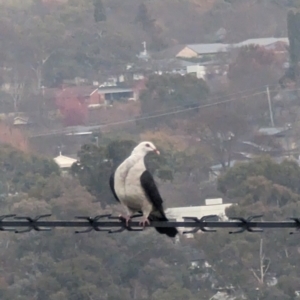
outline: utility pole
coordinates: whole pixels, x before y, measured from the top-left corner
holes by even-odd
[[[268,100],[269,109],[271,124],[271,126],[274,127],[274,122],[273,113],[271,99],[270,95],[269,86],[266,87],[267,91],[266,89]]]

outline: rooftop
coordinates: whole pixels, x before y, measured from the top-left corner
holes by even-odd
[[[258,133],[266,135],[270,135],[271,136],[273,135],[277,135],[286,131],[287,129],[288,128],[280,127],[266,127],[264,128],[260,128],[258,131]]]
[[[64,156],[60,153],[59,156],[55,157],[54,160],[58,165],[61,168],[70,168],[74,162],[75,163],[77,160],[75,159],[70,157]]]
[[[133,92],[133,89],[129,88],[112,87],[103,87],[98,89],[98,93],[103,94],[120,93]]]
[[[242,42],[235,44],[236,47],[246,46],[248,45],[252,45],[267,46],[277,42],[280,42],[289,43],[289,39],[287,38],[279,38],[272,37],[268,38],[258,38],[248,39]]]
[[[227,203],[225,204],[208,205],[198,206],[178,207],[168,208],[166,211],[167,216],[171,219],[181,220],[182,221],[184,216],[185,217],[195,217],[200,218],[204,216],[211,215],[216,215],[221,216],[225,215],[225,210],[226,208],[231,206],[233,204],[231,203]]]
[[[226,52],[228,48],[230,45],[228,44],[214,43],[212,44],[191,44],[187,45],[187,47],[199,54],[205,54],[221,52]]]

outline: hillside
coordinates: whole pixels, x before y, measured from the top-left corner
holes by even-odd
[[[169,45],[173,43],[189,43],[210,42],[214,41],[214,35],[218,29],[223,28],[227,31],[226,42],[237,41],[255,37],[280,36],[286,35],[286,15],[288,7],[276,4],[275,1],[259,1],[247,0],[239,1],[201,0],[171,1],[167,0],[163,1],[154,0],[152,1],[145,1],[149,14],[159,28],[160,35]],[[137,43],[143,39],[149,39],[149,35],[141,29],[139,25],[134,22],[139,4],[144,2],[140,0],[126,1],[114,0],[105,2],[108,10],[108,22],[120,30],[125,34],[133,37],[133,41]]]
[[[39,66],[47,64],[46,77],[50,77],[56,81],[60,78],[73,78],[74,74],[84,77],[92,77],[91,69],[99,74],[99,69],[107,70],[112,67],[122,67],[126,64],[136,61],[136,55],[143,50],[142,42],[146,40],[148,51],[155,52],[177,44],[217,42],[218,38],[217,31],[222,28],[225,33],[222,38],[223,42],[237,42],[249,38],[279,36],[286,36],[286,18],[288,7],[284,5],[279,5],[273,0],[256,1],[250,0],[237,1],[233,0],[197,0],[175,1],[168,0],[162,1],[154,0],[150,1],[134,0],[129,1],[113,0],[98,0],[102,8],[104,19],[97,22],[95,20],[93,0],[61,0],[27,1],[12,0],[8,2],[1,0],[0,5],[1,9],[0,18],[1,29],[0,38],[7,41],[2,52],[8,52],[6,59],[20,59],[24,61],[31,61]],[[33,52],[35,57],[30,58]]]

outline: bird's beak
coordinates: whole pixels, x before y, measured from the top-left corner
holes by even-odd
[[[156,149],[153,151],[158,155],[160,155],[160,152]]]

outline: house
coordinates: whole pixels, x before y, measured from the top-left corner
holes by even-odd
[[[215,181],[220,175],[223,170],[223,165],[221,164],[217,164],[210,167],[209,177],[209,181]],[[229,164],[226,166],[229,168],[233,167],[237,162],[241,162],[244,160],[231,160]]]
[[[14,126],[18,126],[18,127],[22,126],[23,127],[31,124],[30,119],[29,121],[29,117],[23,116],[16,116],[15,118],[14,116],[13,124]]]
[[[256,134],[270,137],[274,137],[281,147],[286,150],[290,150],[297,147],[296,146],[294,139],[293,134],[291,134],[291,130],[292,130],[291,126],[288,125],[284,127],[266,127],[258,129],[257,133]]]
[[[132,88],[119,87],[115,86],[117,87],[102,87],[98,88],[98,91],[97,91],[102,103],[111,103],[115,101],[130,100],[137,100],[137,96],[135,92]]]
[[[60,151],[60,153],[56,158],[55,156],[54,160],[60,168],[61,169],[63,174],[68,172],[68,171],[71,167],[77,160],[73,158],[65,156],[62,155]]]
[[[248,39],[242,42],[238,43],[233,46],[238,47],[240,47],[253,45],[257,45],[263,47],[268,50],[273,50],[276,52],[286,52],[287,50],[286,46],[290,45],[289,44],[289,39],[287,38],[277,38],[272,37],[268,38],[258,38]]]
[[[288,38],[284,37],[278,38],[270,37],[268,38],[258,38],[248,39],[244,41],[237,43],[228,44],[218,43],[205,43],[180,45],[176,45],[160,52],[153,57],[156,60],[169,59],[173,58],[194,59],[199,59],[203,61],[212,61],[221,54],[229,53],[230,49],[244,47],[242,46],[257,45],[263,47],[268,50],[273,50],[279,54],[287,54],[287,47],[289,44]]]
[[[61,87],[62,88],[56,90],[55,96],[61,100],[59,101],[67,101],[70,99],[77,99],[81,102],[85,102],[88,105],[93,104],[97,104],[101,103],[101,98],[99,94],[97,93],[98,89],[93,86],[86,85],[80,86],[67,86],[65,85]]]
[[[214,57],[220,53],[224,53],[228,52],[229,44],[214,43],[212,44],[191,44],[187,45],[180,51],[176,54],[177,59],[178,58],[198,58],[208,60],[213,60]]]
[[[202,65],[198,64],[194,64],[195,65],[186,66],[187,74],[191,74],[196,76],[199,79],[205,79],[206,71],[206,67]]]
[[[266,50],[271,50],[276,55],[277,59],[281,60],[285,63],[289,61],[289,53],[288,49],[289,43],[289,39],[287,38],[276,38],[273,37],[269,38],[263,38],[249,39],[237,44],[235,44],[235,47],[238,48],[244,46],[256,45],[261,47],[265,49]]]
[[[202,206],[197,206],[179,207],[169,208],[166,210],[166,214],[169,219],[174,219],[177,221],[183,221],[185,217],[196,217],[200,219],[201,217],[209,215],[217,215],[221,219],[227,219],[225,212],[226,208],[230,207],[234,203],[228,203],[224,204],[222,198],[217,198],[215,199],[206,199],[205,202],[206,205]],[[182,228],[178,229],[183,232],[184,231],[188,231],[192,228]],[[186,237],[188,238],[192,238],[195,236],[192,234],[187,234]]]

